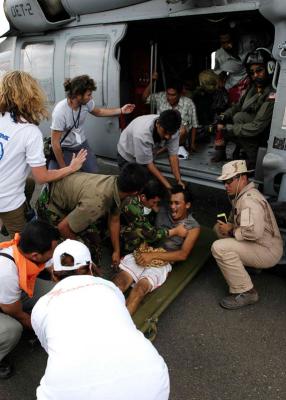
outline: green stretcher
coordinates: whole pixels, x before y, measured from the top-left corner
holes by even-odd
[[[213,242],[216,238],[215,234],[212,229],[205,227],[201,227],[201,231],[200,236],[196,244],[189,257],[185,261],[176,263],[173,267],[172,271],[164,284],[153,292],[147,295],[133,317],[133,319],[138,329],[142,331],[148,339],[153,340],[155,339],[157,332],[157,326],[158,318],[161,314],[195,276],[208,259],[211,253],[210,249]]]

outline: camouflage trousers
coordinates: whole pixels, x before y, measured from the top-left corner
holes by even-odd
[[[122,253],[127,254],[131,253],[135,250],[139,248],[142,243],[150,244],[155,246],[161,241],[159,240],[165,239],[166,235],[160,235],[157,231],[156,239],[154,239],[154,234],[144,226],[144,222],[141,227],[132,225],[127,227],[125,226],[121,228],[120,235],[121,247]]]
[[[139,248],[140,244],[145,241],[143,235],[141,231],[141,229],[132,229],[129,227],[123,227],[125,228],[121,229],[120,235],[121,249],[123,254],[127,254],[132,253],[135,249]]]
[[[80,241],[86,245],[89,249],[91,253],[92,259],[95,264],[99,266],[102,258],[102,246],[101,244],[104,238],[104,232],[106,232],[106,229],[104,229],[104,222],[102,219],[90,225],[89,225],[87,229],[76,234],[76,240]],[[46,221],[52,225],[56,227],[61,221],[64,218],[55,213],[48,209],[49,195],[48,188],[44,188],[41,193],[37,202],[36,207],[39,218]]]

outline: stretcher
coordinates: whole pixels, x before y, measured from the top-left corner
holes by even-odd
[[[152,342],[155,338],[157,333],[157,325],[158,319],[161,314],[195,276],[208,259],[211,253],[210,249],[212,244],[216,237],[212,229],[205,227],[201,227],[201,231],[200,236],[196,244],[189,257],[185,261],[176,263],[164,284],[153,292],[147,295],[133,317],[134,322],[139,330],[141,330]]]

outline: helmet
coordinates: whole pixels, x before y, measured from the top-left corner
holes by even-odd
[[[274,72],[276,64],[276,62],[272,55],[272,53],[266,48],[258,48],[252,52],[248,53],[245,59],[245,66],[248,73],[249,73],[249,69],[251,65],[256,64],[264,64],[265,67],[267,72],[268,76],[272,76]]]

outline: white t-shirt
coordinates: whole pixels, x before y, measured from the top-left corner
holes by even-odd
[[[94,101],[90,100],[86,105],[82,105],[81,108],[75,111],[68,105],[67,99],[65,99],[56,104],[52,114],[52,122],[51,129],[63,132],[63,137],[68,129],[72,128],[71,132],[67,136],[61,145],[65,147],[75,147],[86,141],[86,137],[84,131],[83,125],[86,119],[88,113],[89,113],[94,109],[95,105]]]
[[[0,304],[12,304],[17,301],[21,299],[21,290],[19,286],[19,281],[18,270],[14,262],[6,257],[0,256]],[[4,249],[0,249],[0,251],[9,255],[13,257],[12,247]]]
[[[21,299],[22,290],[19,285],[19,276],[17,267],[13,261],[6,257],[0,256],[0,304],[12,304],[17,301]],[[11,246],[7,248],[3,249],[0,248],[0,253],[5,253],[13,257],[13,250]],[[45,268],[51,267],[52,263],[52,259],[45,263]]]
[[[49,355],[46,371],[37,390],[37,400],[80,400],[125,400],[129,399],[144,400],[167,400],[169,396],[169,380],[167,367],[163,359],[152,345],[135,326],[125,306],[124,296],[114,284],[100,278],[84,275],[65,278],[54,287],[52,291],[41,298],[34,307],[32,313],[32,325],[42,345]]]
[[[5,113],[3,117],[0,112],[0,212],[6,212],[14,210],[21,206],[25,200],[24,190],[26,179],[30,172],[30,167],[37,167],[45,165],[46,162],[43,151],[43,144],[42,133],[36,125],[29,123],[14,123],[9,113]]]

